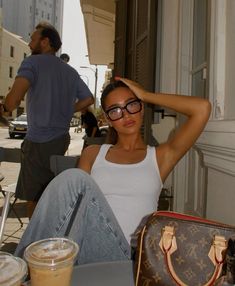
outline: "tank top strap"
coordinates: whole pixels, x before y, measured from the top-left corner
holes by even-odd
[[[147,154],[146,158],[148,163],[150,163],[151,161],[152,167],[153,165],[156,170],[158,174],[161,185],[163,185],[161,178],[160,172],[156,156],[156,147],[152,146],[149,146],[148,144],[147,150]]]
[[[104,160],[109,149],[112,145],[110,144],[102,144],[101,146],[98,154],[95,161],[102,160],[102,161]]]
[[[149,158],[153,158],[152,159],[156,160],[156,148],[153,146],[148,145],[147,148],[147,155],[145,155]]]

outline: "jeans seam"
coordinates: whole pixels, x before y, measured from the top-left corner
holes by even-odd
[[[128,250],[124,247],[122,242],[121,241],[120,235],[118,235],[118,231],[113,229],[112,225],[108,222],[110,222],[110,220],[104,213],[100,207],[98,203],[96,203],[96,200],[93,196],[90,203],[99,208],[100,216],[101,217],[103,218],[104,222],[104,223],[109,230],[111,234],[117,242],[118,246],[126,257],[130,259],[130,257],[128,255]]]
[[[56,236],[59,232],[60,233],[61,230],[64,225],[69,219],[71,217],[71,213],[72,213],[75,207],[78,200],[78,198],[80,194],[79,193],[75,200],[73,204],[70,204],[70,207],[66,213],[66,214],[63,215],[59,223],[58,222],[58,226],[56,228]]]
[[[68,236],[73,225],[73,223],[76,217],[76,215],[78,211],[78,210],[83,198],[83,195],[81,194],[79,194],[74,207],[72,212],[72,216],[71,214],[70,219],[67,227],[65,231],[65,236]]]

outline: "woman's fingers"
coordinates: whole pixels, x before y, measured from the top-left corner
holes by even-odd
[[[146,92],[139,84],[129,79],[120,77],[119,76],[115,76],[115,80],[117,80],[121,81],[126,84],[139,99],[144,100],[144,95]]]

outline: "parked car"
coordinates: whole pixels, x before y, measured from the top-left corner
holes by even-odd
[[[17,116],[14,120],[10,122],[9,127],[9,134],[10,138],[14,138],[16,134],[17,135],[25,136],[27,132],[27,115],[25,114],[23,114],[18,117]]]

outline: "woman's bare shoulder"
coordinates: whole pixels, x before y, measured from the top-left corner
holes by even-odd
[[[84,152],[84,154],[89,154],[89,156],[94,156],[94,155],[96,156],[99,152],[101,145],[90,145],[88,146],[84,149],[82,153]]]
[[[91,146],[87,146],[82,152],[79,161],[78,167],[89,173],[90,173],[91,169],[96,158],[99,152],[101,146],[99,145],[89,145]]]

